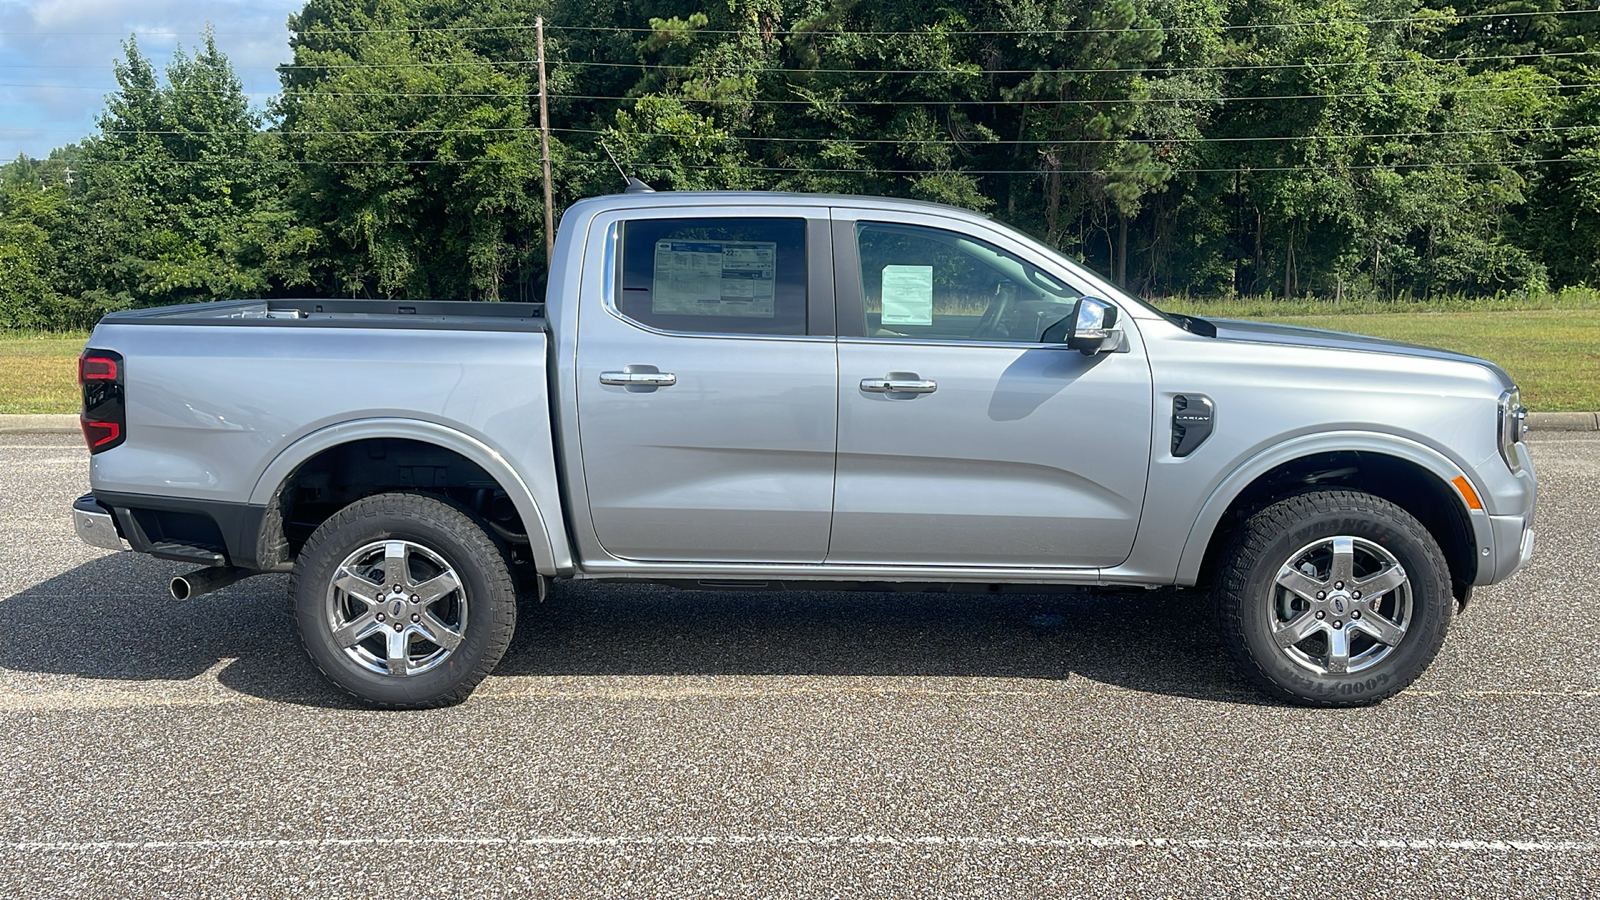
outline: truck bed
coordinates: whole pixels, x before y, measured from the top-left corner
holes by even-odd
[[[358,448],[332,482],[335,487],[372,471],[395,472],[401,488],[450,488],[469,493],[478,483],[509,485],[523,521],[542,521],[533,496],[559,498],[546,371],[548,340],[541,304],[348,300],[245,300],[125,312],[104,318],[88,343],[99,352],[117,354],[116,372],[125,390],[124,444],[91,458],[91,486],[97,502],[121,516],[146,517],[144,553],[174,540],[224,554],[230,565],[262,566],[252,532],[281,493],[280,486],[313,457],[345,444]],[[533,556],[554,559],[545,541]],[[311,491],[297,491],[294,498],[312,503]]]

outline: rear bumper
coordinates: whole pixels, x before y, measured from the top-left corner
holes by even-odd
[[[266,508],[183,498],[101,492],[80,497],[73,505],[74,526],[81,540],[93,546],[116,550],[131,550],[160,558],[206,566],[232,565],[257,571],[255,548]]]
[[[103,507],[89,494],[81,497],[73,503],[72,515],[75,531],[80,539],[88,545],[109,550],[126,551],[131,549],[128,543],[121,535],[111,512]]]

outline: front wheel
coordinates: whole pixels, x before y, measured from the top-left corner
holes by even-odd
[[[1367,705],[1386,699],[1412,683],[1434,658],[1442,644],[1455,607],[1447,564],[1432,535],[1406,511],[1380,498],[1352,491],[1325,491],[1299,495],[1269,506],[1249,518],[1222,558],[1215,595],[1219,632],[1244,673],[1270,694],[1299,704],[1329,707]]]
[[[336,685],[372,705],[390,708],[422,708],[448,705],[464,700],[493,669],[508,648],[515,626],[516,593],[506,552],[468,512],[439,498],[412,494],[382,494],[352,503],[324,522],[307,541],[295,566],[290,597],[301,640],[313,663]]]

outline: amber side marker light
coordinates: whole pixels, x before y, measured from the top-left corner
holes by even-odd
[[[1467,479],[1463,476],[1457,476],[1452,482],[1464,499],[1470,509],[1482,511],[1483,507],[1479,497]]]

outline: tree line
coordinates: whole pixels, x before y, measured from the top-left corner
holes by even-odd
[[[1600,12],[1568,0],[1156,0],[944,0],[935,4],[841,0],[542,0],[311,0],[290,20],[292,60],[279,67],[282,91],[264,110],[251,107],[229,62],[210,36],[158,72],[130,38],[96,132],[39,160],[23,157],[0,168],[0,327],[82,327],[110,309],[253,296],[541,299],[545,270],[534,16],[545,17],[555,205],[621,188],[617,166],[661,189],[761,189],[908,196],[985,211],[1090,264],[1143,295],[1392,297],[1533,291],[1600,280]]]

